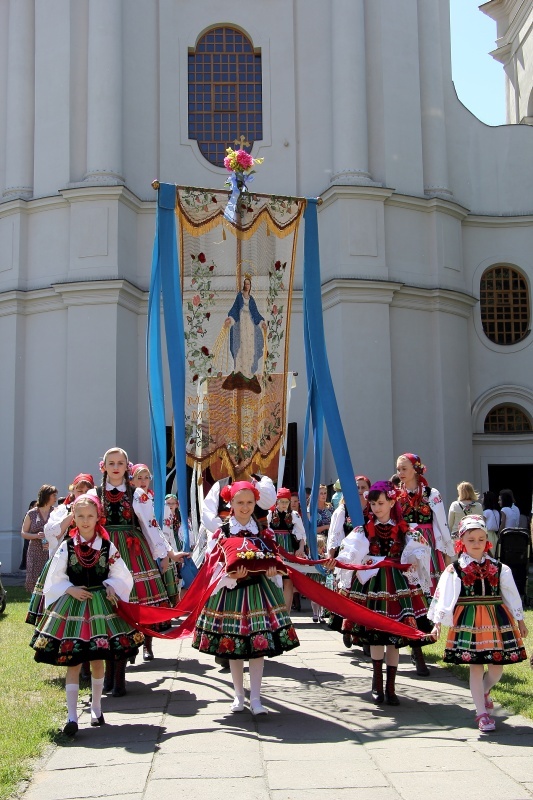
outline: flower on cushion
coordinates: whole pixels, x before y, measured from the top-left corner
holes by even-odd
[[[263,650],[267,650],[269,647],[269,643],[266,637],[262,634],[259,634],[254,637],[252,641],[252,645],[253,649],[262,651]]]
[[[61,643],[60,650],[61,653],[67,653],[71,652],[74,648],[74,642],[70,640],[68,641],[64,641]]]
[[[518,661],[519,657],[517,653],[515,652],[510,655],[510,660],[514,662]]]
[[[131,646],[129,637],[125,635],[121,635],[118,640],[121,647],[128,648]]]
[[[137,631],[133,633],[133,640],[135,644],[135,645],[139,645],[143,643],[145,638],[143,634],[138,631]]]
[[[494,663],[495,662],[501,662],[503,658],[503,654],[499,651],[494,651],[492,655]]]
[[[472,656],[471,655],[469,652],[464,652],[461,657],[463,661],[467,662],[471,661]]]
[[[107,639],[103,637],[100,637],[94,640],[97,648],[100,649],[109,649],[109,643]]]
[[[201,650],[205,650],[209,648],[209,644],[210,644],[209,638],[206,634],[202,634],[200,641],[200,645],[199,646]]]

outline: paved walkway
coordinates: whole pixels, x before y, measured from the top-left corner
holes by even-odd
[[[55,748],[37,770],[23,800],[58,800],[105,797],[109,800],[219,800],[226,797],[253,800],[427,800],[450,793],[469,800],[485,800],[490,797],[518,800],[533,798],[533,722],[496,709],[497,732],[482,736],[473,726],[473,708],[467,688],[441,669],[432,666],[430,679],[417,678],[405,653],[398,672],[399,707],[375,707],[370,701],[371,666],[358,649],[345,650],[339,635],[311,622],[307,614],[295,615],[302,647],[265,664],[264,703],[271,710],[267,718],[253,718],[247,710],[241,714],[228,713],[232,692],[229,674],[221,672],[212,659],[196,653],[188,640],[177,642],[154,641],[156,660],[128,668],[129,695],[121,699],[104,698],[105,727],[90,729],[88,706],[81,707],[80,730],[73,742]]]

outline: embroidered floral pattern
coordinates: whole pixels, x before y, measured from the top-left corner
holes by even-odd
[[[186,357],[193,382],[211,375],[214,369],[213,355],[207,347],[200,342],[208,332],[207,328],[211,314],[210,310],[215,304],[215,294],[212,288],[212,277],[216,266],[213,260],[209,264],[204,252],[196,254],[191,253],[192,267],[192,274],[191,285],[197,293],[187,302],[186,311],[187,328],[184,334],[186,346]]]

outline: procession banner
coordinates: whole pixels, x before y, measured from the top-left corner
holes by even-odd
[[[286,430],[288,353],[293,280],[298,231],[306,203],[305,199],[241,192],[231,221],[225,215],[228,199],[227,191],[177,186],[176,210],[179,232],[179,254],[185,349],[185,426],[187,463],[202,472],[210,466],[213,477],[260,471],[276,480],[279,454]]]

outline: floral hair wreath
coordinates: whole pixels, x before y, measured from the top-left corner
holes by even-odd
[[[390,500],[395,500],[399,497],[401,492],[389,481],[379,481],[371,485],[370,489],[364,493],[364,497],[367,499],[370,492],[376,491],[384,494]]]

